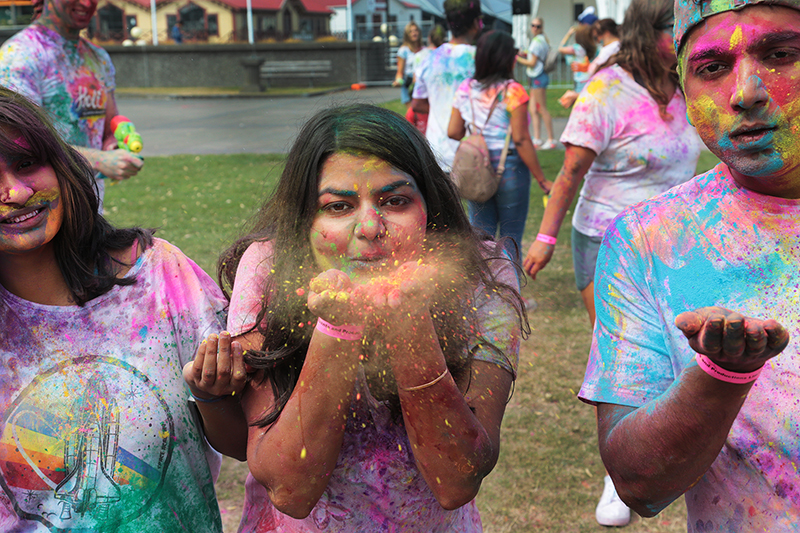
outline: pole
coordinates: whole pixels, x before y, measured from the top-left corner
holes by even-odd
[[[252,0],[247,0],[246,4],[247,6],[247,17],[248,35],[248,39],[250,45],[254,44],[253,22],[252,7]]]
[[[155,0],[150,0],[151,21],[152,31],[152,45],[158,45],[157,17],[156,12],[156,5]]]
[[[352,0],[347,0],[346,7],[347,29],[347,38],[348,42],[352,42],[353,38],[352,17],[353,17],[352,10]]]

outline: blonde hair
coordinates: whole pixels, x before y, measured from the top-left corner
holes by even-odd
[[[403,40],[403,44],[413,49],[420,49],[423,47],[422,40],[422,33],[420,27],[413,20],[406,25],[404,29]],[[416,42],[412,41],[410,36],[412,28],[416,28],[418,36]]]

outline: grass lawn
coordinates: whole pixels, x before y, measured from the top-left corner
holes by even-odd
[[[570,228],[569,217],[562,228],[554,259],[535,281],[529,281],[523,289],[524,297],[534,297],[540,306],[531,317],[532,336],[521,344],[519,377],[504,418],[500,459],[493,473],[484,482],[478,500],[486,533],[565,532],[606,531],[594,520],[594,507],[602,489],[603,468],[598,455],[593,411],[574,397],[582,381],[591,333],[587,316],[574,285],[569,240]],[[107,188],[106,205],[110,220],[117,225],[136,225],[159,228],[157,235],[174,243],[213,276],[218,253],[229,244],[275,183],[282,168],[284,156],[234,155],[149,157],[143,171],[134,178]],[[246,465],[227,458],[217,488],[226,531],[236,531],[243,499]],[[652,520],[635,517],[626,532],[685,532],[685,507],[681,499]],[[534,189],[523,250],[527,249],[536,233],[543,211],[541,193]],[[563,161],[563,151],[546,151],[538,154],[546,175],[554,179]],[[698,170],[710,169],[717,161],[710,153],[703,152]]]

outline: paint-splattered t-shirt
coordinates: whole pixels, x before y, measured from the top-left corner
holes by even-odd
[[[103,134],[108,93],[115,90],[115,71],[107,52],[84,39],[68,40],[57,33],[38,24],[32,24],[13,36],[0,47],[0,85],[16,90],[47,110],[61,135],[69,144],[98,149],[102,149]]]
[[[471,78],[461,83],[454,97],[453,108],[457,109],[468,126],[470,132],[482,131],[489,149],[499,150],[503,148],[506,135],[510,125],[511,112],[520,106],[528,103],[529,97],[523,86],[514,80],[495,84],[484,90],[479,82]],[[498,101],[487,124],[486,119],[496,96]]]
[[[358,379],[338,461],[322,497],[306,519],[296,520],[276,510],[269,499],[265,488],[249,474],[246,483],[246,495],[240,531],[244,532],[341,533],[373,533],[391,531],[438,533],[474,533],[482,531],[480,517],[474,501],[452,511],[444,510],[436,500],[416,466],[404,425],[393,418],[387,405],[375,399],[369,390],[362,367]],[[228,328],[232,335],[238,335],[252,328],[262,301],[265,282],[271,267],[272,245],[256,242],[249,247],[243,256],[238,268],[229,311]],[[491,298],[483,289],[477,289],[476,305],[483,335],[504,352],[504,356],[486,347],[476,348],[475,359],[499,365],[515,375],[518,361],[520,331],[516,316],[496,295]],[[515,272],[508,261],[492,261],[500,281],[516,287],[518,283]]]
[[[213,482],[219,470],[219,456],[208,447],[186,398],[190,395],[182,377],[182,366],[193,359],[195,349],[207,334],[220,331],[224,324],[224,297],[209,276],[173,246],[157,238],[126,275],[138,279],[133,286],[119,286],[81,306],[46,306],[25,301],[0,287],[0,411],[3,420],[0,426],[0,531],[40,532],[57,531],[152,533],[185,531],[219,533],[222,529]]]
[[[413,92],[413,99],[427,99],[430,107],[426,136],[443,170],[449,173],[458,141],[449,138],[447,134],[455,92],[462,81],[474,75],[475,65],[475,47],[471,45],[445,43],[429,53],[419,68]]]
[[[576,230],[591,237],[600,237],[616,215],[626,207],[652,197],[690,179],[694,174],[702,145],[693,127],[687,121],[685,100],[680,90],[676,90],[666,109],[673,119],[665,122],[660,116],[658,106],[646,89],[635,82],[632,76],[615,64],[595,74],[581,93],[571,113],[565,130],[560,139],[562,143],[587,148],[598,154],[585,177],[572,222]]]
[[[102,150],[108,95],[115,90],[115,70],[107,52],[83,38],[76,40],[66,39],[56,32],[38,24],[32,24],[13,36],[0,47],[0,85],[19,92],[46,110],[62,138],[71,145]],[[105,180],[97,180],[101,201],[104,193]]]
[[[580,397],[589,401],[639,407],[662,395],[686,367],[694,365],[694,353],[673,321],[678,314],[707,306],[721,306],[751,317],[775,319],[786,327],[793,340],[781,354],[767,362],[749,394],[716,461],[695,487],[686,492],[689,532],[727,531],[795,532],[800,520],[800,432],[798,343],[800,327],[800,201],[761,195],[738,186],[722,163],[713,170],[625,212],[607,231],[598,259],[596,284],[597,321],[590,359]]]

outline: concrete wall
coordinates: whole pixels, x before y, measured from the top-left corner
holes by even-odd
[[[328,43],[285,43],[249,45],[245,44],[162,46],[106,46],[116,70],[116,81],[118,87],[239,87],[245,84],[245,70],[240,61],[253,55],[272,61],[331,60],[332,68],[329,77],[313,79],[314,86],[348,85],[361,81],[375,81],[392,80],[394,72],[388,67],[387,48],[384,43],[365,42],[357,43],[332,42]],[[309,86],[308,79],[270,80],[271,86]]]

